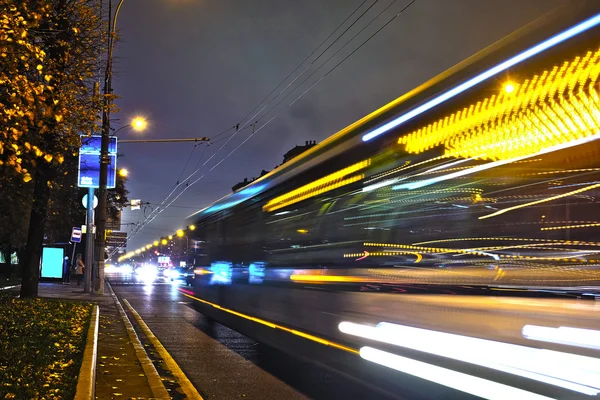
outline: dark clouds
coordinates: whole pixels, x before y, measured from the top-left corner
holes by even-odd
[[[211,136],[235,124],[284,78],[359,4],[362,0],[125,0],[119,22],[122,42],[117,46],[114,86],[121,112],[116,116],[122,124],[136,114],[143,114],[150,119],[150,128],[144,135],[157,138]],[[232,185],[246,177],[257,176],[262,169],[270,169],[281,162],[282,156],[290,148],[307,140],[322,140],[333,133],[557,6],[569,2],[565,0],[417,0],[415,4],[291,107],[282,111],[278,118],[257,134],[221,165],[191,188],[129,244],[134,249],[181,227],[186,216],[229,192]],[[124,145],[119,150],[126,155],[119,161],[129,169],[131,197],[155,203],[176,183],[193,146],[188,144],[162,144]],[[280,105],[285,107],[409,1],[399,0],[383,16]],[[238,134],[206,167],[205,171],[233,149],[253,131],[247,128]],[[136,211],[124,213],[124,222],[137,222],[144,216]],[[186,175],[191,172],[204,148],[200,146],[195,149]],[[392,1],[380,0],[367,16],[367,20]],[[204,160],[222,145],[223,141],[208,147]],[[365,24],[359,22],[348,34],[347,39]],[[312,73],[311,68],[297,83]],[[128,131],[120,137],[134,137]]]

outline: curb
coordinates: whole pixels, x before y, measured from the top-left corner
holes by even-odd
[[[125,304],[134,317],[148,339],[157,351],[165,363],[165,365],[173,374],[177,380],[187,399],[192,400],[203,400],[203,399],[194,386],[187,377],[176,362],[160,342],[143,320],[139,314],[125,298],[124,300]]]
[[[95,399],[96,362],[97,356],[99,321],[99,305],[94,305],[92,312],[92,319],[87,334],[86,346],[85,346],[82,364],[80,370],[74,398],[76,400],[91,400]]]
[[[154,398],[161,399],[171,399],[171,398],[158,373],[154,365],[147,354],[136,333],[117,296],[114,292],[111,285],[106,281],[106,285],[111,293],[111,294],[123,321],[139,362],[142,368],[149,385]]]
[[[0,287],[0,291],[4,290],[8,290],[22,286],[20,284],[18,285],[14,285],[10,286]]]

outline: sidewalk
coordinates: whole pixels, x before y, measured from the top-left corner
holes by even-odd
[[[78,287],[73,281],[70,285],[64,285],[60,283],[40,283],[38,295],[44,298],[57,298],[68,300],[89,301],[98,304],[100,311],[100,323],[98,337],[98,350],[96,380],[96,399],[145,399],[152,398],[151,388],[145,375],[113,298],[107,288],[104,295],[97,295],[83,292],[83,286]]]

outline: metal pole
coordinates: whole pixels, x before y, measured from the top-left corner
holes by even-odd
[[[71,266],[75,265],[73,264],[75,257],[76,250],[77,244],[77,242],[73,242],[73,245],[72,256],[70,260],[70,261]],[[69,268],[68,274],[69,273],[70,275],[70,273],[72,269],[73,268]]]
[[[104,294],[104,270],[105,262],[104,258],[106,241],[105,232],[107,213],[107,189],[108,167],[110,160],[108,152],[110,137],[110,110],[112,103],[112,76],[114,35],[115,35],[118,14],[124,0],[120,0],[117,6],[113,21],[111,26],[112,8],[112,1],[109,0],[108,7],[108,14],[109,18],[108,25],[108,54],[105,72],[104,87],[104,96],[102,122],[101,146],[99,184],[99,198],[97,218],[97,246],[98,256],[96,266],[97,270],[95,274],[96,280],[94,288],[95,293],[100,294]]]
[[[86,253],[84,273],[84,292],[90,292],[91,286],[91,277],[94,255],[94,236],[93,232],[94,210],[94,187],[88,187],[86,232]]]

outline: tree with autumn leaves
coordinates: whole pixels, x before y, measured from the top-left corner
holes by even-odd
[[[0,0],[0,179],[3,191],[14,190],[14,196],[31,191],[31,199],[21,291],[21,297],[37,296],[39,264],[52,191],[60,190],[66,185],[59,183],[69,174],[78,173],[66,159],[76,156],[80,144],[80,134],[89,134],[97,130],[102,102],[97,90],[97,77],[105,38],[99,0]]]

